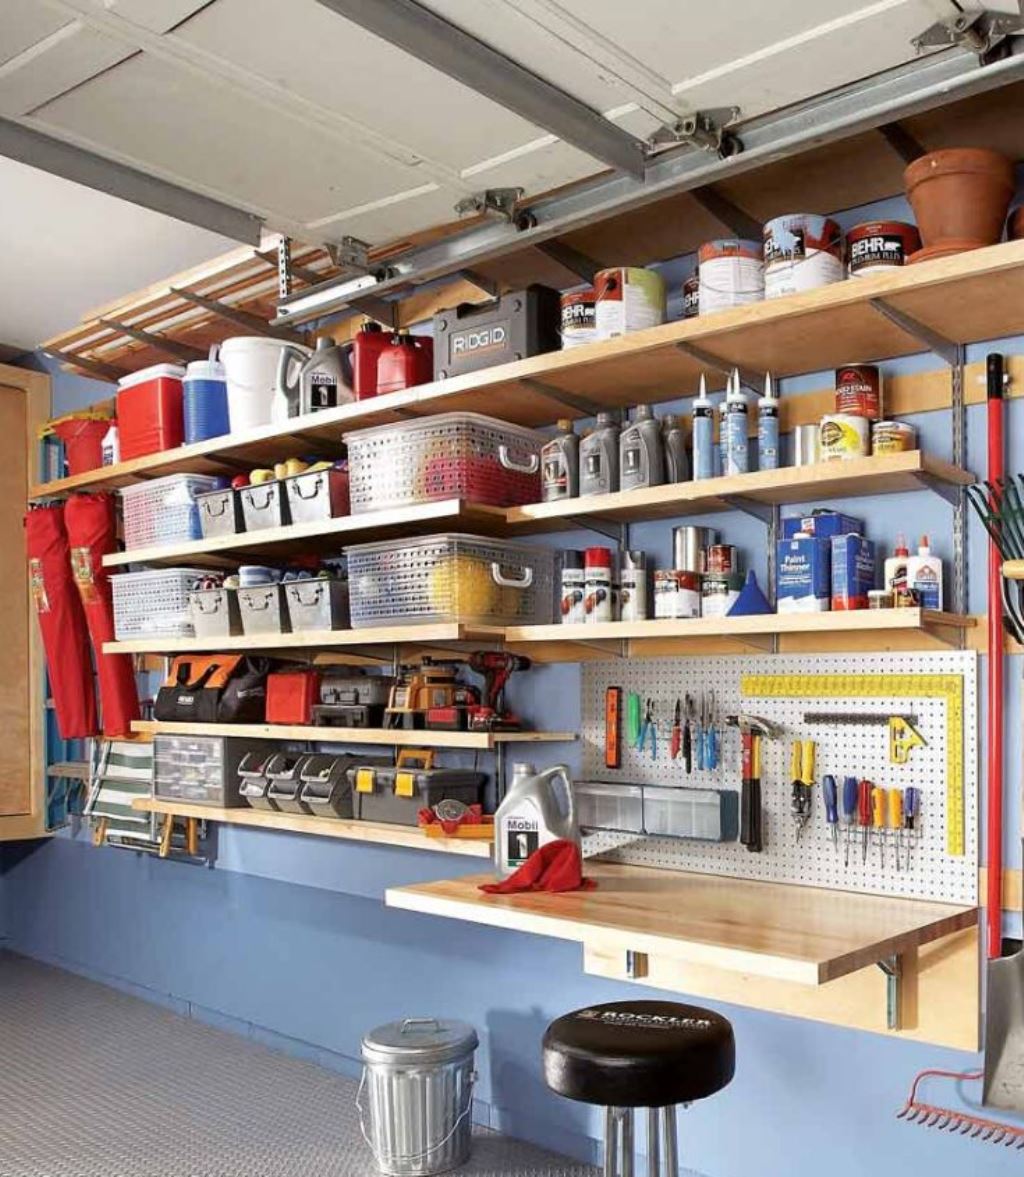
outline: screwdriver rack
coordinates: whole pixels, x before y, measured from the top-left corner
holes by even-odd
[[[977,903],[978,837],[977,658],[971,651],[921,654],[867,654],[733,658],[728,657],[592,662],[582,666],[582,780],[688,788],[741,789],[740,738],[736,728],[725,728],[718,770],[686,773],[682,760],[668,757],[675,698],[713,692],[721,717],[743,710],[764,717],[784,729],[781,740],[762,740],[762,791],[764,811],[764,851],[754,854],[737,842],[713,843],[603,831],[586,832],[584,854],[627,864],[902,897],[971,904]],[[920,790],[921,809],[909,868],[896,872],[892,831],[886,831],[884,868],[876,832],[869,829],[867,862],[862,859],[862,830],[855,826],[848,867],[844,865],[845,828],[840,820],[838,854],[829,832],[820,782],[825,774],[835,775],[841,796],[844,776],[864,777],[887,789],[914,786]],[[861,697],[794,692],[793,696],[750,697],[742,692],[742,680],[770,676],[775,682],[786,675],[808,682],[816,675],[831,690],[837,680],[884,675],[894,684],[960,679],[959,714],[950,708],[950,692],[923,691],[918,698],[895,692]],[[621,768],[609,771],[604,764],[604,696],[609,685],[654,701],[658,758],[628,746],[623,727]],[[834,726],[804,723],[805,713],[825,711],[846,713],[913,714],[926,744],[913,749],[905,765],[890,764],[886,726],[845,723]],[[790,811],[790,768],[792,744],[798,739],[816,741],[816,781],[810,818],[800,838]],[[962,767],[959,789],[946,789],[954,761]],[[948,852],[962,844],[963,854]]]

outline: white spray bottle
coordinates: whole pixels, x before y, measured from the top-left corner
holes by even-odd
[[[530,763],[516,763],[513,767],[512,782],[505,797],[495,815],[495,869],[500,878],[509,877],[539,847],[553,841],[567,839],[581,845],[569,768],[564,765],[557,765],[538,774]]]

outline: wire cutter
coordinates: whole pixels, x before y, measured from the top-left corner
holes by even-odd
[[[654,704],[652,699],[647,698],[643,720],[635,747],[642,755],[648,734],[650,732],[650,755],[652,760],[656,759],[657,753],[657,732],[654,717]]]

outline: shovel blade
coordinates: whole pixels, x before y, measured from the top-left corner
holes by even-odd
[[[983,1098],[984,1106],[1024,1114],[1024,951],[1006,959],[990,961],[987,968],[985,1035],[985,1060]]]

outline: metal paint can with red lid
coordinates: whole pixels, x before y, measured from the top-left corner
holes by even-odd
[[[909,256],[921,248],[921,238],[915,225],[904,222],[887,220],[865,222],[854,226],[846,232],[847,252],[847,270],[850,277],[864,276],[875,273],[888,271],[905,265]]]
[[[881,371],[876,365],[864,364],[848,364],[835,369],[835,413],[861,417],[875,422],[882,418],[883,385]]]
[[[690,319],[698,316],[700,312],[699,299],[699,270],[695,269],[693,273],[684,280],[682,286],[682,319]]]
[[[831,218],[815,214],[796,213],[777,217],[765,223],[763,232],[764,298],[769,299],[815,289],[844,279],[843,236],[840,226]]]

